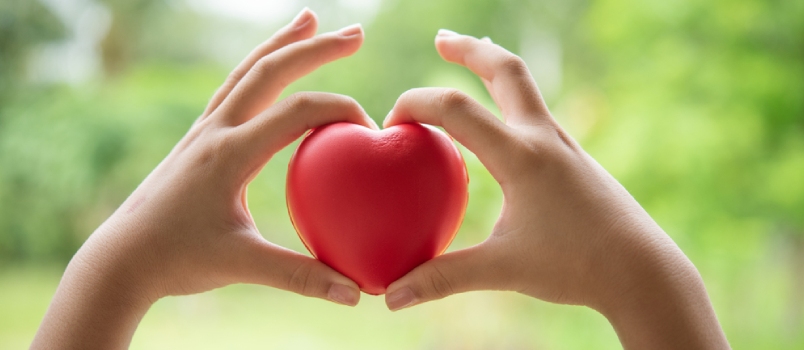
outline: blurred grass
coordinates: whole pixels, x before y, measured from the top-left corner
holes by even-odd
[[[354,309],[261,286],[235,285],[198,295],[166,298],[157,302],[143,320],[133,339],[131,349],[262,349],[266,348],[289,349],[560,349],[584,348],[613,349],[619,348],[616,336],[604,318],[588,309],[553,305],[510,293],[496,292],[469,293],[393,313],[387,310],[382,297],[363,295],[360,304]],[[0,349],[27,348],[54,290],[61,272],[57,267],[26,267],[0,271],[0,313],[16,317],[0,317]]]
[[[158,301],[144,318],[133,339],[132,349],[406,349],[619,349],[620,345],[613,330],[602,316],[587,308],[549,304],[514,293],[500,292],[476,292],[463,294],[393,313],[386,309],[382,297],[363,295],[358,307],[350,308],[261,286],[234,285],[198,295],[166,298]],[[784,260],[771,257],[772,248],[761,262],[743,270],[739,276],[728,277],[712,275],[706,269],[702,271],[716,309],[734,349],[799,349],[804,340],[800,329],[791,329],[782,322],[769,322],[785,312],[786,289]],[[62,271],[58,266],[3,266],[0,274],[0,349],[20,349],[28,346],[54,292]]]

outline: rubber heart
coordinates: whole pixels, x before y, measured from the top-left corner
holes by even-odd
[[[293,224],[308,250],[318,259],[356,282],[364,292],[375,295],[384,293],[388,285],[422,263],[444,252],[456,234],[464,215],[468,199],[467,187],[468,179],[463,158],[448,136],[436,128],[419,124],[402,124],[379,131],[348,123],[334,123],[309,132],[290,160],[287,182],[287,204]]]

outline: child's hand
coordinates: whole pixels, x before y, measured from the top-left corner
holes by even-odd
[[[316,36],[317,20],[312,12],[305,10],[295,20],[253,51],[231,74],[187,134],[112,216],[94,232],[71,261],[33,344],[32,348],[125,348],[139,320],[152,303],[164,296],[197,293],[235,283],[262,284],[347,305],[356,305],[359,298],[358,285],[317,260],[267,242],[257,230],[247,207],[246,186],[274,154],[313,127],[337,121],[349,121],[377,128],[355,100],[344,96],[322,93],[298,93],[274,105],[275,100],[288,84],[328,62],[355,53],[363,41],[362,29],[358,26]]]
[[[386,126],[414,121],[442,126],[456,139],[477,155],[501,186],[504,196],[502,212],[489,238],[479,245],[438,257],[422,265],[388,287],[386,299],[389,308],[395,310],[457,293],[474,290],[511,290],[550,302],[584,305],[594,308],[609,318],[627,348],[691,348],[728,346],[714,314],[697,270],[674,243],[616,180],[581,148],[552,118],[523,60],[489,41],[444,31],[436,37],[436,48],[445,60],[466,66],[482,79],[506,119],[504,123],[471,98],[456,90],[432,88],[410,90],[401,96],[385,122]]]

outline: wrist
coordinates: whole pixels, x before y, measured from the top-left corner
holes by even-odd
[[[62,279],[62,283],[68,283],[82,286],[82,289],[92,290],[87,296],[96,299],[108,300],[118,305],[135,310],[148,308],[159,299],[158,294],[154,292],[147,282],[127,264],[105,254],[98,256],[93,253],[87,253],[79,251],[69,264]]]
[[[729,348],[718,322],[705,289],[703,281],[696,268],[664,232],[658,232],[632,252],[622,251],[621,259],[610,272],[599,299],[589,305],[607,318],[612,325],[625,348]]]
[[[33,349],[58,349],[65,348],[100,349],[122,349],[127,348],[140,321],[155,300],[151,298],[137,285],[138,281],[129,274],[121,273],[108,258],[112,254],[98,254],[85,244],[70,262],[31,347]]]
[[[98,291],[99,296],[115,299],[119,302],[136,309],[147,308],[162,297],[155,281],[157,276],[145,266],[148,259],[141,254],[136,253],[138,250],[131,246],[132,239],[122,239],[123,232],[112,232],[102,227],[91,236],[78,251],[69,264],[63,279],[71,278]]]

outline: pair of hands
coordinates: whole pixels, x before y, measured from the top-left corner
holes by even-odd
[[[689,345],[726,344],[697,271],[670,239],[617,181],[593,160],[552,118],[523,60],[491,42],[442,30],[436,38],[436,48],[445,60],[466,66],[481,78],[505,117],[504,123],[467,95],[453,89],[427,88],[409,90],[399,98],[383,125],[417,122],[438,125],[478,156],[501,186],[505,199],[500,217],[487,241],[473,247],[440,256],[422,265],[388,287],[385,299],[392,311],[469,290],[512,290],[550,302],[586,305],[608,316],[626,346],[640,347],[659,344],[678,344],[680,331]],[[285,86],[326,63],[355,53],[363,41],[363,31],[358,25],[315,36],[318,20],[307,8],[289,24],[256,49],[233,71],[187,134],[121,206],[84,244],[70,263],[33,344],[33,348],[126,347],[146,310],[160,297],[198,293],[234,283],[262,284],[347,305],[357,305],[360,295],[357,284],[317,260],[266,241],[258,231],[247,207],[246,187],[272,156],[311,128],[342,120],[378,128],[357,103],[347,96],[324,93],[298,93],[274,104]]]

